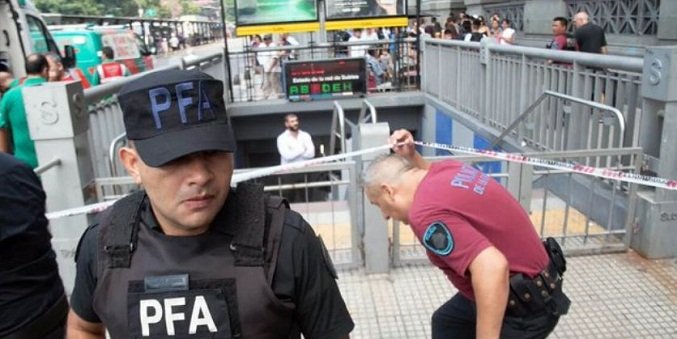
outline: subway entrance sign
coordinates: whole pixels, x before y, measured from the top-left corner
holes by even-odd
[[[366,60],[362,58],[343,58],[339,59],[288,62],[284,64],[284,81],[287,98],[291,101],[306,101],[322,99],[332,99],[346,97],[364,96],[366,92]]]

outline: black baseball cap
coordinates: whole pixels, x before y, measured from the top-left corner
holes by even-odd
[[[125,127],[128,139],[134,141],[134,145],[143,161],[150,166],[158,167],[183,156],[202,151],[220,151],[235,152],[235,143],[233,133],[229,124],[223,96],[223,83],[207,74],[196,70],[163,70],[149,73],[134,80],[123,86],[118,95],[118,100],[123,113]]]

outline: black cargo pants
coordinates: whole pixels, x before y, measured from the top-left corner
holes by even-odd
[[[432,317],[432,339],[457,339],[464,338],[472,339],[476,338],[476,304],[459,293],[457,294],[435,311]],[[521,317],[514,317],[506,316],[503,322],[501,332],[501,338],[529,339],[545,338],[552,332],[559,320],[559,316],[544,313]]]

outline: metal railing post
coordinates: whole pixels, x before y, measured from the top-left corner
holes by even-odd
[[[520,84],[527,84],[527,64],[528,60],[526,55],[522,53],[521,60],[521,67],[520,80]],[[518,106],[520,111],[524,111],[527,105],[527,91],[524,87],[518,86],[520,94],[519,97],[519,102]],[[523,140],[525,133],[525,129],[523,123],[518,130],[518,139],[520,142]]]
[[[662,121],[661,132],[656,134],[654,142],[659,148],[658,152],[660,156],[656,170],[658,176],[673,179],[677,178],[677,120],[677,47],[673,46],[648,48],[645,59],[642,88],[644,119],[644,125],[661,120],[659,118],[662,114]],[[642,192],[639,207],[638,231],[633,240],[633,248],[643,255],[652,258],[672,258],[677,257],[677,233],[674,228],[677,223],[677,191],[671,191],[657,188],[654,192]]]
[[[329,154],[331,155],[335,154],[336,143],[337,138],[339,143],[341,153],[345,153],[346,144],[345,137],[345,117],[344,112],[342,107],[338,101],[333,101],[334,109],[332,115],[332,122],[330,134],[330,145]]]
[[[41,181],[46,194],[46,208],[50,212],[82,206],[96,201],[96,189],[94,183],[94,172],[90,156],[87,132],[89,125],[89,115],[86,108],[81,83],[74,82],[55,82],[45,83],[40,86],[23,88],[23,97],[31,100],[25,100],[26,114],[31,137],[34,142],[41,173]],[[73,258],[79,238],[88,225],[87,217],[83,215],[68,218],[54,219],[50,221],[50,229],[53,237],[52,243],[55,250],[60,271],[67,293],[71,291],[74,283],[75,269]]]
[[[490,46],[491,44],[490,39],[483,39],[480,43],[480,50],[479,61],[481,65],[481,75],[480,77],[481,85],[484,90],[483,92],[477,92],[476,95],[481,95],[482,97],[491,98],[491,79],[492,75],[491,70],[491,53]],[[488,100],[484,100],[480,97],[479,102],[479,112],[480,119],[484,124],[488,124]]]
[[[387,273],[389,269],[390,258],[389,257],[389,247],[387,223],[379,209],[371,204],[365,192],[363,195],[364,227],[364,235],[362,240],[364,248],[366,273]],[[381,146],[388,137],[390,133],[390,129],[388,123],[377,123],[373,124],[359,124],[359,147],[362,149],[373,147]],[[363,156],[363,163],[366,168],[371,161],[382,154],[387,154],[388,150],[377,153],[374,153]]]
[[[358,182],[360,173],[362,173],[362,169],[357,163],[353,163],[350,167],[348,171],[350,179],[349,190],[347,193],[352,227],[351,228],[351,249],[353,261],[362,266],[364,257],[363,259],[361,255],[362,242],[361,241],[364,234],[364,218],[362,202],[362,189]]]
[[[529,213],[531,212],[532,187],[533,179],[533,166],[510,162],[508,164],[508,172],[509,176],[508,183],[508,189],[514,197],[519,201],[521,206]]]

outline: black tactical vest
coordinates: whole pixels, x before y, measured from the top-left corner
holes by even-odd
[[[270,197],[264,200],[262,186],[249,184],[238,186],[236,194],[231,191],[225,207],[216,218],[227,218],[228,231],[211,229],[203,234],[185,237],[170,237],[140,224],[140,213],[148,202],[144,192],[135,193],[117,202],[102,219],[98,242],[97,263],[97,284],[94,294],[94,309],[113,338],[273,338],[278,339],[299,338],[293,320],[294,304],[280,301],[272,291],[271,284],[287,205],[281,198]]]

